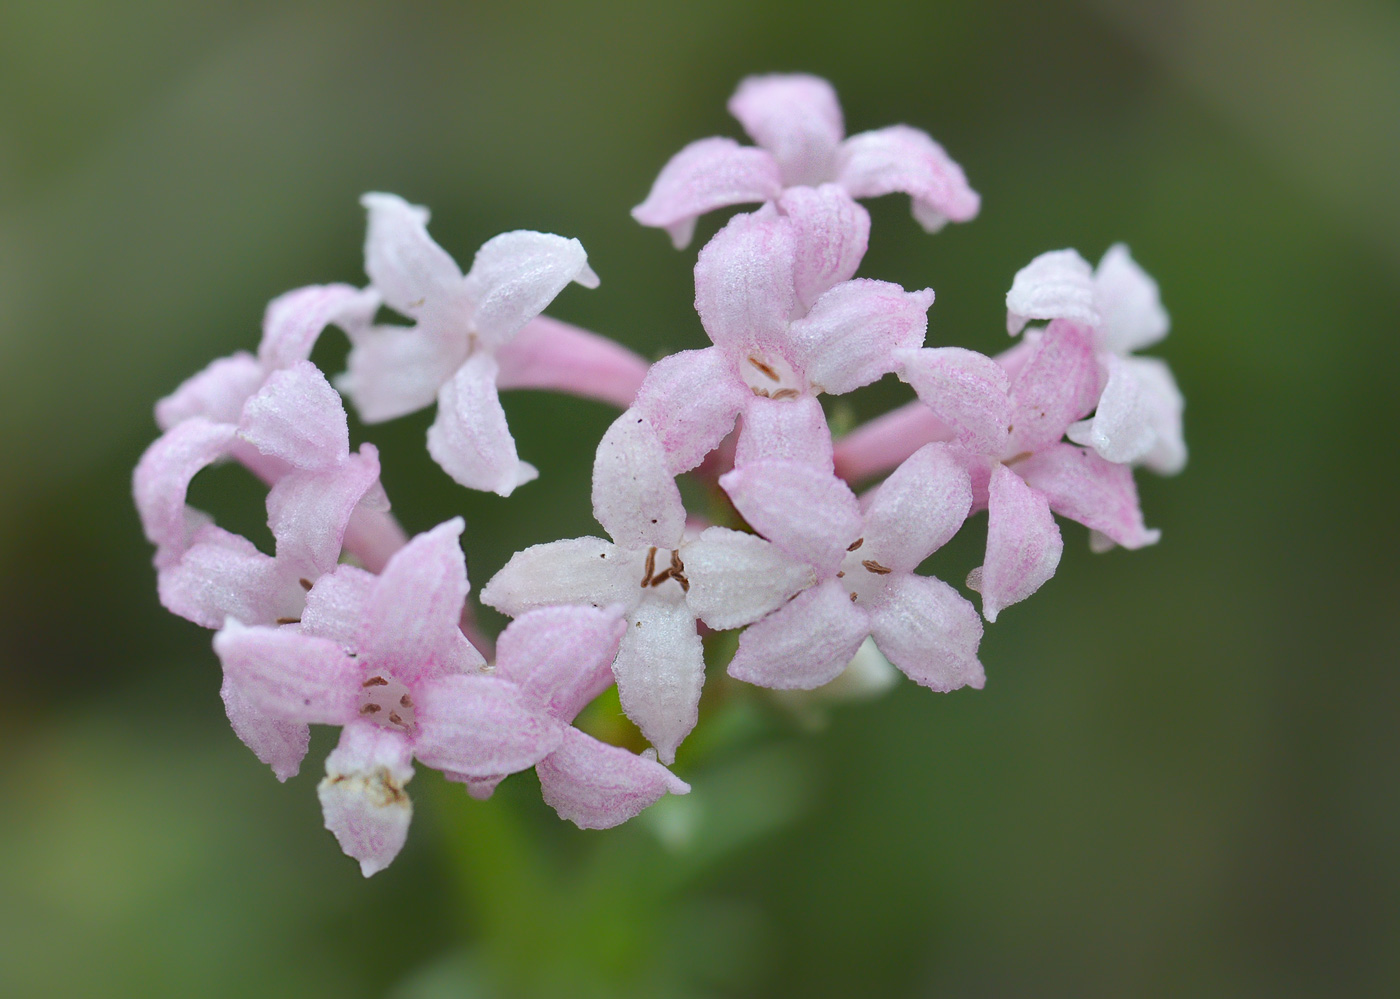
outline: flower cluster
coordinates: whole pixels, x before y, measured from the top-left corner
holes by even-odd
[[[486,241],[466,274],[427,233],[428,211],[388,194],[367,194],[366,288],[315,285],[271,302],[258,351],[217,360],[156,406],[162,434],[137,465],[133,488],[167,609],[211,630],[223,671],[222,697],[235,732],[282,781],[299,771],[311,723],[341,726],[319,790],[327,826],[368,876],[388,864],[406,841],[414,759],[486,798],[506,775],[534,767],[546,802],[581,828],[612,827],[687,785],[668,769],[699,717],[707,631],[742,629],[727,673],[740,682],[792,692],[822,688],[877,660],[936,692],[983,685],[982,627],[1052,577],[1063,547],[1054,513],[1089,526],[1095,549],[1155,543],[1141,516],[1132,468],[1174,473],[1184,465],[1180,394],[1162,361],[1132,355],[1168,330],[1155,283],[1116,245],[1095,270],[1070,249],[1044,254],[1016,274],[1006,301],[1014,347],[994,359],[957,347],[924,347],[933,292],[858,276],[871,223],[858,198],[904,192],[926,230],[975,217],[980,203],[957,164],[927,134],[902,125],[847,137],[832,87],[809,75],[745,79],[729,105],[757,147],[715,137],[688,145],[667,164],[634,216],[686,246],[701,213],[754,201],[758,209],[734,216],[697,255],[694,304],[712,345],[648,363],[611,340],[541,315],[567,285],[599,283],[578,240],[519,230]],[[517,455],[498,391],[540,387],[604,400],[624,409],[599,442],[593,472],[593,513],[606,536],[550,541],[518,553],[482,588],[480,600],[512,617],[488,663],[470,604],[459,518],[409,538],[390,512],[373,444],[352,452],[341,395],[307,358],[328,326],[349,336],[348,369],[334,381],[368,424],[436,405],[427,451],[457,484],[507,496],[539,474]],[[237,461],[266,484],[272,555],[187,504],[189,482],[203,467]],[[848,394],[891,373],[911,386],[918,399],[833,441],[819,396]],[[966,582],[981,598],[981,613],[953,586],[917,569],[982,509],[988,511],[985,559]],[[653,747],[640,754],[598,741],[571,723],[614,682],[623,710]],[[685,473],[706,481],[725,509],[687,512],[675,478]],[[860,496],[851,487],[885,477]]]

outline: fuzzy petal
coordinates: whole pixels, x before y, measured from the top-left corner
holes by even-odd
[[[897,572],[912,572],[921,562],[955,535],[967,517],[972,503],[970,474],[946,444],[928,444],[898,467],[875,492],[866,510],[863,549],[869,548],[870,558]]]
[[[936,232],[949,221],[966,222],[975,217],[980,209],[980,196],[969,186],[962,168],[925,132],[908,126],[899,125],[853,135],[844,142],[838,154],[838,179],[853,197],[862,198],[901,192],[911,195],[913,216],[927,232]]]
[[[845,483],[819,469],[801,463],[765,460],[730,472],[720,478],[720,483],[741,514],[755,530],[790,554],[813,565],[823,578],[835,573],[849,546],[860,534],[863,523],[857,500]]]
[[[809,309],[823,293],[854,276],[867,249],[870,226],[870,216],[839,184],[825,184],[818,188],[794,187],[785,192],[779,202],[779,209],[794,223],[795,259],[794,281],[799,301],[804,310]]]
[[[261,711],[225,676],[220,692],[228,718],[234,731],[241,741],[252,750],[260,761],[272,768],[278,780],[284,782],[297,774],[309,747],[309,726],[270,717]]]
[[[238,352],[228,357],[216,359],[204,369],[181,384],[174,393],[160,400],[155,407],[156,422],[163,431],[193,417],[201,417],[215,423],[237,424],[245,402],[261,387],[266,375],[263,366],[248,352]]]
[[[269,525],[276,540],[278,558],[313,582],[323,574],[333,571],[340,557],[346,528],[353,513],[362,500],[378,484],[379,466],[377,451],[372,444],[364,444],[360,454],[350,456],[338,466],[322,471],[292,473],[280,479],[269,492],[267,499]]]
[[[696,141],[686,146],[663,167],[645,201],[632,209],[633,218],[640,224],[668,229],[678,250],[690,243],[696,217],[714,209],[743,203],[773,201],[781,194],[783,186],[780,168],[770,153],[765,150],[741,146],[732,139],[715,137]]]
[[[769,205],[754,213],[735,216],[700,252],[695,268],[696,308],[711,342],[733,353],[763,347],[780,352],[788,343],[788,324],[798,307],[794,285],[795,245],[792,224]]]
[[[1175,475],[1183,469],[1187,460],[1187,448],[1184,441],[1182,420],[1184,405],[1184,399],[1167,364],[1157,358],[1133,357],[1125,360],[1135,371],[1142,389],[1145,405],[1156,434],[1156,444],[1142,459],[1142,464],[1158,474]]]
[[[1018,464],[1017,469],[1030,487],[1044,494],[1052,510],[1099,532],[1125,548],[1134,549],[1157,543],[1161,532],[1145,528],[1131,467],[1106,461],[1094,452],[1067,444],[1060,444],[1046,449]]]
[[[1004,453],[1008,442],[1008,427],[1012,425],[1012,405],[1009,395],[1009,377],[996,361],[977,352],[954,347],[896,351],[899,376],[911,385],[940,422],[953,429],[959,442],[977,453],[998,456]]]
[[[332,572],[315,580],[307,580],[314,584],[307,596],[300,627],[303,634],[327,639],[335,642],[348,652],[355,651],[365,617],[367,607],[378,577],[353,565],[341,565]]]
[[[414,744],[414,755],[426,765],[473,777],[485,777],[513,773],[534,765],[559,745],[564,730],[560,723],[529,703],[517,685],[495,677],[462,675],[438,676],[419,684],[415,690],[415,706],[419,731]]]
[[[369,193],[361,197],[361,204],[368,210],[368,223],[365,247],[365,269],[373,285],[388,306],[406,316],[417,317],[430,299],[454,298],[459,295],[462,275],[455,262],[427,233],[428,209],[408,203],[394,194]]]
[[[613,682],[611,666],[627,626],[619,607],[615,605],[607,610],[575,606],[560,606],[537,609],[519,617],[507,627],[498,640],[495,676],[518,683],[527,703],[566,724]]]
[[[639,587],[643,572],[633,553],[596,537],[584,537],[533,546],[515,554],[481,591],[480,598],[483,603],[511,616],[517,616],[532,609],[560,604],[579,604],[597,607],[620,604],[630,608],[640,599],[642,592]]]
[[[896,466],[926,443],[953,440],[958,432],[939,418],[921,400],[915,400],[864,424],[835,442],[833,457],[836,472],[841,478],[853,483],[887,471]]]
[[[937,578],[904,574],[892,581],[870,611],[871,632],[879,649],[895,666],[920,685],[943,693],[965,686],[981,689],[985,683],[985,674],[976,654],[984,630],[975,608],[952,587]]]
[[[390,560],[369,598],[358,650],[363,661],[393,672],[399,680],[412,685],[414,678],[451,655],[465,598],[469,589],[460,538],[465,523],[459,516],[415,538]]]
[[[1063,550],[1063,542],[1046,497],[1025,483],[1015,472],[999,464],[993,471],[989,488],[988,538],[984,565],[971,576],[968,583],[982,594],[983,614],[989,622],[994,622],[1001,610],[1028,597],[1053,576]]]
[[[476,331],[488,345],[498,346],[504,343],[529,321],[539,315],[568,284],[575,281],[587,288],[596,288],[600,280],[588,265],[586,252],[578,240],[540,232],[518,230],[493,237],[480,248],[465,279],[465,291],[475,306],[473,320]]]
[[[648,599],[639,605],[629,616],[629,625],[613,667],[623,710],[656,749],[663,764],[674,762],[675,749],[696,724],[704,671],[702,643],[696,631],[694,614],[684,605]]]
[[[349,396],[361,419],[367,423],[378,423],[425,408],[436,399],[439,389],[450,380],[468,356],[468,339],[464,336],[431,332],[420,327],[374,326],[352,335],[352,348],[347,359],[347,371],[336,379],[337,386]]]
[[[327,775],[317,786],[326,828],[334,834],[344,853],[359,861],[363,875],[367,878],[390,864],[405,843],[413,808],[404,787],[413,776],[409,743],[404,736],[363,722],[345,727],[338,746],[327,759]]]
[[[240,689],[250,704],[266,715],[297,723],[346,725],[355,719],[359,704],[361,667],[333,642],[297,633],[293,630],[265,627],[246,628],[231,619],[214,637],[214,648],[231,683]]]
[[[1106,460],[1116,463],[1132,463],[1146,455],[1156,443],[1157,436],[1144,395],[1144,388],[1132,359],[1110,354],[1101,357],[1109,376],[1092,418],[1069,426],[1067,433],[1072,441],[1091,447]]]
[[[218,630],[230,616],[242,623],[272,625],[283,617],[296,618],[300,610],[299,592],[286,593],[289,582],[275,559],[261,552],[249,540],[208,524],[196,534],[193,543],[177,563],[159,572],[158,585],[161,604],[171,612],[204,627]]]
[[[895,284],[867,279],[856,279],[842,283],[821,296],[804,318],[793,323],[790,330],[807,376],[814,390],[841,395],[873,382],[896,367],[893,351],[921,346],[927,331],[927,311],[935,299],[932,289],[908,293]]]
[[[543,798],[560,816],[585,829],[609,829],[632,818],[667,793],[686,794],[690,787],[657,762],[596,740],[572,727],[565,733],[561,746],[535,766]]]
[[[748,628],[741,634],[738,649],[728,668],[729,674],[739,680],[774,689],[813,689],[832,681],[846,667],[870,632],[870,619],[865,610],[856,606],[837,580],[829,581],[805,591],[774,613]]]
[[[192,417],[174,426],[149,447],[139,460],[133,475],[133,494],[147,539],[159,549],[158,556],[178,556],[189,542],[189,520],[186,514],[186,497],[190,481],[202,469],[227,456],[233,444],[236,430],[232,424],[213,423],[201,417]]]
[[[1008,456],[1036,451],[1061,439],[1069,426],[1092,410],[1099,398],[1102,385],[1100,370],[1092,345],[1091,330],[1058,319],[1051,323],[1033,347],[1030,356],[1013,380],[1010,391],[1013,408]]]
[[[350,452],[347,419],[339,396],[317,367],[303,359],[287,369],[273,372],[261,390],[245,403],[239,426],[239,436],[263,454],[276,457],[302,469],[326,468],[343,461]]]
[[[610,426],[599,444],[593,471],[592,499],[595,518],[620,547],[632,549],[654,546],[669,549],[676,547],[684,531],[685,513],[679,490],[667,465],[661,443],[643,416],[629,409]]]
[[[1067,249],[1042,253],[1017,273],[1006,299],[1008,312],[1007,325],[1009,334],[1016,335],[1031,320],[1066,319],[1092,327],[1098,326],[1101,317],[1095,305],[1094,277],[1091,267],[1075,250]]]
[[[728,103],[728,109],[758,145],[770,151],[779,164],[786,186],[813,185],[834,179],[834,161],[837,148],[844,136],[843,116],[835,91],[825,79],[803,74],[772,74],[749,77],[742,81]]]
[[[668,471],[675,475],[693,468],[733,429],[735,418],[753,394],[735,373],[733,359],[719,347],[685,351],[665,357],[652,366],[636,397],[634,408],[647,419],[666,453]]]
[[[682,551],[689,586],[686,598],[691,610],[711,628],[724,630],[746,625],[777,609],[799,591],[815,584],[816,576],[809,564],[787,555],[776,546],[754,535],[719,527],[710,527]]]
[[[538,474],[534,467],[518,459],[514,440],[509,430],[496,388],[497,363],[491,355],[483,352],[470,357],[439,391],[437,416],[428,432],[428,450],[434,459],[456,482],[467,487],[508,496],[519,486],[535,479]]]
[[[799,462],[827,472],[833,469],[833,445],[831,435],[820,403],[814,396],[805,396],[792,400],[775,400],[756,396],[748,400],[734,458],[735,468],[766,460],[778,460]]]
[[[605,401],[624,408],[631,405],[649,369],[648,363],[640,356],[608,338],[540,314],[526,323],[514,337],[499,349],[496,356],[500,369],[497,379],[498,389],[527,388],[555,390]]]
[[[1132,258],[1127,246],[1121,243],[1111,246],[1100,262],[1094,276],[1095,300],[1102,319],[1097,329],[1099,350],[1127,354],[1154,344],[1165,337],[1170,327],[1169,317],[1161,304],[1158,284]]]
[[[258,360],[268,370],[286,368],[308,359],[317,340],[327,325],[338,323],[354,330],[370,323],[379,304],[379,295],[371,289],[362,290],[345,284],[330,284],[304,287],[285,293],[268,304],[263,321],[263,333],[258,352]]]

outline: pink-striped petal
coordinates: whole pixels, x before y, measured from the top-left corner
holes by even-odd
[[[1092,451],[1061,443],[1043,450],[1019,463],[1016,470],[1024,477],[1027,485],[1045,495],[1053,511],[1099,532],[1125,548],[1134,549],[1156,543],[1160,537],[1160,531],[1147,529],[1144,524],[1137,492],[1130,467],[1109,462]]]
[[[633,408],[646,418],[666,453],[668,470],[675,475],[695,467],[716,447],[733,428],[736,416],[753,394],[735,372],[733,358],[721,348],[711,347],[701,350],[682,351],[662,359],[652,366],[636,396]]]
[[[1073,249],[1044,252],[1016,273],[1006,298],[1008,332],[1015,336],[1031,320],[1066,319],[1091,327],[1097,326],[1101,318],[1095,304],[1095,291],[1093,273],[1088,263]]]
[[[976,609],[952,587],[939,579],[903,573],[891,582],[870,610],[871,632],[880,651],[906,675],[921,685],[940,692],[951,691],[967,685],[980,690],[985,685],[985,674],[976,653],[984,630]]]
[[[629,408],[610,426],[599,444],[593,471],[592,499],[595,518],[621,548],[635,549],[651,546],[670,549],[677,547],[685,527],[685,510],[660,442],[643,416]]]
[[[1004,369],[994,360],[974,351],[953,347],[896,351],[899,377],[910,384],[938,421],[952,429],[958,442],[979,453],[1000,456],[1005,452],[1012,420],[1012,405],[1009,393],[1010,381]]]
[[[843,116],[835,91],[825,79],[803,74],[773,74],[749,77],[742,81],[728,103],[728,109],[758,145],[770,151],[780,166],[786,186],[813,185],[834,179],[834,160],[837,148],[844,136]]]
[[[348,652],[356,651],[369,600],[377,581],[376,576],[353,565],[343,565],[315,580],[307,580],[314,585],[307,595],[299,629],[304,634],[327,639],[335,642]]]
[[[369,597],[358,649],[362,661],[393,672],[398,680],[408,684],[451,654],[468,587],[465,562],[459,539],[465,523],[459,516],[417,536],[390,560]]]
[[[139,460],[133,475],[133,495],[147,540],[158,547],[158,559],[177,557],[189,543],[190,521],[186,514],[186,499],[189,483],[200,470],[227,456],[235,439],[236,428],[233,424],[213,423],[203,417],[192,417],[174,426],[149,447]]]
[[[812,395],[790,400],[755,397],[748,400],[743,412],[743,421],[734,457],[735,468],[766,460],[796,461],[829,472],[833,470],[833,445],[830,432],[820,402]]]
[[[359,708],[361,667],[333,642],[284,629],[268,627],[245,627],[231,620],[214,637],[214,647],[231,682],[238,687],[252,706],[270,716],[297,723],[346,725],[355,719]]]
[[[496,356],[500,369],[497,379],[497,389],[526,388],[555,390],[609,402],[623,408],[630,406],[648,372],[649,365],[642,357],[610,339],[541,314],[526,323],[515,336],[498,350]]]
[[[365,269],[373,285],[388,306],[406,316],[418,317],[430,300],[456,299],[460,294],[461,272],[455,262],[427,233],[428,209],[408,203],[396,195],[381,193],[367,193],[360,199],[369,214],[365,247]]]
[[[812,566],[785,553],[775,545],[751,534],[712,526],[685,546],[683,552],[685,572],[689,586],[685,599],[693,612],[711,628],[724,630],[746,625],[781,607],[790,597],[817,582]]]
[[[741,146],[732,139],[715,137],[699,140],[686,146],[663,167],[645,201],[632,209],[632,215],[640,224],[667,229],[677,250],[690,243],[696,218],[714,209],[732,205],[775,200],[782,192],[783,184],[779,165],[766,150]]]
[[[249,353],[240,351],[228,357],[216,359],[204,369],[181,384],[174,393],[160,400],[155,407],[156,423],[164,431],[192,417],[201,417],[215,423],[237,424],[246,401],[261,387],[266,375],[263,366]]]
[[[300,613],[302,593],[275,559],[261,552],[247,539],[211,525],[202,528],[178,562],[162,570],[158,576],[158,590],[162,605],[172,612],[206,628],[219,629],[229,617],[245,624],[273,625],[283,618],[296,619]]]
[[[1013,406],[1010,436],[1006,457],[1031,452],[1060,441],[1070,424],[1080,419],[1093,409],[1100,395],[1102,384],[1100,369],[1093,349],[1091,330],[1066,321],[1056,320],[1047,327],[1034,346],[1029,358],[1013,380],[1010,391]]]
[[[926,132],[907,126],[898,125],[853,135],[842,144],[837,157],[839,182],[856,198],[871,197],[898,192],[910,194],[913,218],[928,232],[936,232],[949,221],[966,222],[975,217],[980,210],[980,197],[968,184],[962,168]]]
[[[467,487],[508,496],[519,486],[539,476],[535,468],[519,459],[496,389],[497,363],[489,353],[481,352],[468,359],[439,391],[437,415],[427,434],[429,454],[456,482]]]
[[[352,347],[347,359],[347,371],[336,379],[337,386],[349,396],[361,419],[367,423],[383,422],[424,408],[434,401],[440,388],[449,381],[466,359],[468,352],[468,337],[452,331],[432,332],[420,327],[374,326],[351,335]]]
[[[1025,483],[1015,472],[1003,465],[996,465],[989,484],[988,537],[984,564],[969,577],[969,586],[981,592],[983,616],[994,623],[1001,610],[1028,597],[1053,576],[1063,550],[1063,541],[1045,496]]]
[[[870,226],[870,216],[839,184],[824,184],[818,188],[795,187],[786,191],[778,202],[779,208],[792,222],[794,229],[795,253],[794,282],[799,302],[804,310],[809,309],[826,291],[853,277],[867,249]]]
[[[730,472],[720,478],[720,483],[746,521],[756,530],[788,553],[813,565],[823,578],[836,572],[849,546],[860,534],[863,522],[857,500],[845,483],[817,467],[789,461],[766,461],[754,463]]]
[[[401,734],[366,723],[356,723],[344,728],[338,747],[327,757],[326,776],[317,787],[326,827],[335,836],[344,853],[358,861],[366,878],[388,866],[404,846],[413,808],[404,787],[413,778],[409,741]]]
[[[1094,274],[1095,301],[1102,319],[1097,329],[1099,350],[1127,354],[1151,345],[1165,337],[1170,327],[1169,317],[1161,304],[1158,284],[1132,258],[1127,246],[1121,243],[1111,246],[1100,262]]]
[[[690,787],[657,762],[596,740],[571,727],[565,733],[560,747],[536,765],[543,798],[562,817],[585,829],[609,829],[632,818],[667,793],[686,794]]]
[[[490,346],[502,345],[528,322],[538,316],[569,283],[576,282],[587,288],[596,288],[600,280],[588,265],[586,251],[577,239],[526,230],[518,230],[497,235],[481,246],[464,281],[465,292],[474,304],[473,324],[478,335]]]
[[[366,443],[359,454],[349,456],[340,465],[322,471],[298,472],[282,477],[270,490],[267,499],[269,525],[276,541],[277,559],[312,581],[335,568],[341,554],[346,528],[356,507],[378,483],[379,465],[376,448]]]
[[[309,726],[270,717],[253,705],[233,683],[225,676],[220,692],[228,718],[236,735],[265,764],[271,767],[278,780],[284,782],[297,774],[309,747]]]
[[[311,362],[303,360],[284,370],[274,371],[259,392],[245,403],[239,425],[239,436],[263,454],[278,458],[302,469],[324,468],[344,461],[349,452],[347,419],[339,396],[320,371]]]
[[[739,680],[774,689],[812,689],[828,683],[841,673],[854,656],[870,631],[870,619],[866,611],[853,603],[838,579],[828,581],[805,591],[774,613],[749,627],[741,634],[738,649],[728,668],[729,674]]]
[[[921,347],[927,331],[927,311],[934,299],[932,288],[912,293],[887,282],[856,278],[838,285],[821,296],[805,317],[791,324],[791,332],[801,364],[814,390],[841,395],[868,384],[896,369],[894,350]]]
[[[613,667],[622,708],[657,750],[662,763],[673,763],[676,748],[696,724],[700,694],[704,678],[703,652],[693,613],[685,605],[649,599],[636,607],[628,617],[628,626]]]
[[[285,368],[309,358],[316,342],[326,326],[335,323],[349,330],[362,328],[371,321],[379,305],[379,295],[372,289],[363,290],[344,284],[310,286],[287,292],[270,302],[264,314],[262,339],[259,346],[258,359],[266,370]]]
[[[755,213],[735,216],[700,252],[695,268],[696,308],[707,333],[716,345],[735,353],[760,347],[780,352],[788,344],[788,324],[798,308],[794,283],[795,248],[792,224],[769,204]]]
[[[537,609],[519,617],[507,627],[498,640],[495,676],[517,683],[528,703],[566,724],[613,682],[611,667],[627,625],[618,606],[603,611],[592,607],[564,606]]]
[[[600,538],[584,537],[533,546],[515,554],[481,591],[480,598],[483,603],[511,616],[517,616],[533,609],[560,604],[577,604],[598,607],[620,604],[630,608],[642,597],[640,585],[644,572],[635,552],[620,548]]]
[[[866,509],[861,552],[869,552],[869,558],[896,572],[912,572],[921,562],[955,535],[968,516],[972,501],[970,474],[946,444],[928,444],[905,461],[877,488]]]
[[[414,743],[414,755],[428,766],[474,777],[486,777],[517,772],[532,766],[559,746],[564,728],[559,722],[530,704],[516,685],[500,678],[457,674],[434,677],[419,684],[415,690],[415,708],[419,732]]]

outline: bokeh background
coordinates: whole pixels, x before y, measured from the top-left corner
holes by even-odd
[[[1400,300],[1400,8],[1380,0],[992,0],[938,3],[374,3],[351,0],[11,0],[0,4],[0,766],[0,992],[7,996],[1375,996],[1400,994],[1400,576],[1397,572],[1396,382]],[[1158,548],[1093,557],[1075,525],[1057,578],[987,631],[987,689],[937,697],[906,682],[881,699],[832,711],[823,727],[762,700],[734,697],[683,750],[677,769],[696,791],[612,833],[583,833],[558,821],[523,774],[483,806],[420,770],[410,844],[391,869],[366,883],[322,828],[314,787],[333,734],[320,732],[300,776],[280,786],[233,736],[223,718],[209,634],[162,611],[129,494],[129,469],[155,435],[151,403],[215,356],[254,346],[265,301],[301,283],[362,280],[360,192],[382,188],[432,207],[434,236],[463,262],[493,233],[527,227],[580,237],[603,286],[566,291],[551,311],[655,356],[705,342],[691,305],[693,258],[628,218],[666,158],[694,137],[740,134],[723,102],[746,73],[805,69],[836,83],[851,132],[907,121],[943,141],[985,199],[980,219],[929,238],[908,218],[905,198],[880,199],[864,274],[937,290],[929,342],[1001,350],[1004,296],[1013,273],[1039,251],[1073,245],[1093,260],[1119,239],[1160,282],[1174,331],[1161,347],[1186,393],[1191,465],[1175,480],[1139,476],[1148,521],[1165,533]],[[509,501],[456,489],[421,449],[430,412],[354,435],[382,446],[389,495],[412,531],[464,513],[470,568],[478,586],[520,546],[594,531],[587,503],[590,454],[612,414],[602,404],[520,392],[505,400],[522,451],[544,474]],[[230,470],[201,477],[195,500],[264,541],[260,494]],[[941,557],[951,579],[976,562],[977,521]],[[851,402],[858,417],[906,398],[890,379]],[[329,335],[316,358],[336,371],[345,347]]]

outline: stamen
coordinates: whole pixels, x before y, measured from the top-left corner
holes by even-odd
[[[391,710],[388,717],[389,717],[390,722],[396,725],[402,725],[403,721],[401,717],[395,712]]]
[[[406,692],[400,699],[400,705],[406,709],[410,709],[414,706],[411,698]]]
[[[389,681],[383,677],[375,675],[369,678],[363,682],[362,687],[367,688],[378,686],[387,686]]]
[[[770,379],[774,381],[780,381],[780,377],[776,371],[768,364],[752,356],[746,358],[750,364]]]
[[[296,624],[300,624],[300,618],[288,617],[278,617],[275,623],[279,625]]]
[[[798,398],[800,394],[798,390],[791,388],[784,388],[772,394],[771,397],[774,400],[779,400],[791,398]]]
[[[890,574],[893,570],[878,563],[878,561],[866,559],[861,562],[866,570],[872,573],[880,575]]]
[[[381,705],[371,702],[363,705],[360,710],[360,714],[365,715],[371,715],[376,713],[381,710]]]
[[[836,578],[843,578],[845,574],[843,570],[836,572]]]
[[[848,546],[847,550],[848,552],[858,550],[862,545],[864,540],[863,537],[858,539]]]
[[[647,587],[651,582],[655,566],[655,559],[657,548],[653,546],[649,549],[645,563],[645,573],[640,585],[643,588]]]
[[[313,583],[309,580],[305,578],[299,579],[299,583],[305,591],[310,591],[313,587]]]
[[[850,594],[850,601],[854,604],[857,600],[857,593],[853,591]]]

